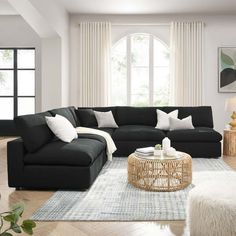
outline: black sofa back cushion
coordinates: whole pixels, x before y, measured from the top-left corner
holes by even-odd
[[[88,108],[83,108],[85,109],[78,109],[76,112],[77,117],[81,126],[88,127],[93,127],[98,126],[96,118],[93,110]]]
[[[212,108],[209,106],[204,106],[186,107],[178,107],[172,106],[174,107],[161,107],[157,109],[159,109],[167,113],[168,113],[176,109],[179,109],[178,118],[182,119],[190,115],[192,116],[192,120],[194,127],[206,127],[213,128],[213,121]]]
[[[16,127],[18,132],[22,138],[24,142],[24,144],[26,148],[29,152],[34,152],[47,143],[54,137],[54,135],[48,127],[45,120],[45,116],[53,116],[48,112],[42,112],[44,113],[39,113],[31,115],[27,115],[15,117],[14,122],[15,120]]]
[[[81,126],[88,127],[97,127],[98,125],[94,112],[95,111],[99,111],[103,112],[112,111],[114,117],[116,122],[115,114],[116,116],[116,107],[93,107],[95,108],[89,107],[78,107],[78,110],[75,110],[75,112],[77,116],[77,118]]]
[[[210,106],[189,107],[185,107],[170,106],[166,107],[117,107],[116,113],[116,117],[115,117],[118,125],[141,125],[156,126],[157,122],[157,118],[156,109],[159,109],[167,113],[177,109],[179,110],[178,117],[179,118],[181,119],[186,117],[190,115],[192,116],[193,125],[196,127],[208,127],[213,128],[213,123],[212,110]]]
[[[192,116],[193,125],[196,127],[206,127],[213,128],[213,123],[212,110],[210,106],[186,107],[171,106],[165,107],[140,107],[120,106],[115,107],[100,107],[78,108],[76,113],[80,121],[82,126],[93,127],[97,126],[97,122],[95,116],[91,110],[103,111],[107,111],[111,110],[118,126],[127,125],[144,125],[151,126],[155,127],[157,123],[157,118],[156,109],[159,109],[167,113],[177,109],[179,110],[178,118],[182,119],[190,115]]]
[[[123,106],[119,106],[121,107],[117,107],[116,114],[116,120],[118,125],[139,125],[156,126],[157,120],[156,108],[154,107],[135,107]]]
[[[72,124],[75,127],[79,126],[79,122],[77,118],[77,116],[75,112],[75,107],[71,106],[70,107],[60,108],[55,109],[47,111],[50,112],[54,117],[57,114],[63,116],[69,120]]]

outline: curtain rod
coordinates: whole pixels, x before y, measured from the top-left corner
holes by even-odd
[[[111,23],[111,25],[116,26],[170,26],[170,23]],[[79,26],[81,22],[82,23],[81,21],[79,24]]]
[[[111,25],[118,26],[168,26],[171,24],[169,23],[111,23]]]

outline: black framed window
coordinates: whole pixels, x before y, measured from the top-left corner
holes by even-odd
[[[4,136],[17,135],[13,120],[16,116],[20,115],[31,114],[35,113],[35,52],[35,48],[0,48],[0,136]]]
[[[35,48],[0,48],[0,122],[3,120],[13,120],[15,116],[35,113]]]

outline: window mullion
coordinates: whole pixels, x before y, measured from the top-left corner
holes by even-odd
[[[153,54],[154,50],[153,45],[153,37],[151,34],[149,37],[149,105],[152,106],[153,106],[154,96],[154,78],[153,80],[154,74],[154,64],[153,60],[154,62],[153,56],[154,58]]]
[[[129,36],[131,35],[127,36],[127,105],[131,105],[131,36]]]
[[[17,49],[14,49],[14,54],[13,52],[14,58],[14,117],[18,116],[17,115],[18,107],[17,92]]]

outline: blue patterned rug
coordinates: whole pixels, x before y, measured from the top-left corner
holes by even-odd
[[[225,162],[220,159],[204,159],[198,158],[193,159],[193,184],[183,190],[174,192],[148,192],[134,187],[127,182],[127,158],[114,158],[112,162],[107,162],[97,179],[90,189],[84,192],[76,191],[58,191],[38,210],[34,213],[31,219],[39,221],[143,221],[166,220],[185,220],[185,211],[188,192],[195,186],[207,180],[228,179],[236,178],[236,172],[231,169]]]

